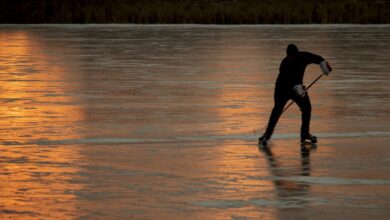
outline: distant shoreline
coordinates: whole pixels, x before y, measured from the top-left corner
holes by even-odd
[[[46,24],[50,23],[59,24],[161,24],[212,24],[235,25],[280,24],[390,24],[390,2],[385,0],[329,0],[325,1],[313,0],[300,1],[296,0],[196,0],[100,0],[19,0],[17,1],[0,1],[0,23],[7,24]]]
[[[16,23],[12,24],[12,23],[7,24],[3,23],[4,24],[0,23],[0,27],[4,27],[11,26],[9,27],[24,26],[48,27],[53,26],[83,26],[87,27],[100,26],[116,26],[120,27],[131,26],[138,26],[151,27],[156,26],[160,27],[165,26],[170,27],[168,26],[185,27],[276,27],[280,26],[281,27],[285,26],[306,27],[341,27],[339,28],[346,27],[358,27],[360,26],[365,27],[369,26],[376,27],[390,27],[390,23],[388,24],[351,24],[347,23],[333,24],[145,24],[123,23],[80,23],[82,24],[76,23],[70,23],[72,24],[66,23]]]

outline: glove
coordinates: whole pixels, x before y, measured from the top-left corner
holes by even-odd
[[[320,67],[323,73],[323,74],[328,75],[329,75],[329,74],[332,70],[332,69],[328,62],[324,60],[324,62],[323,60],[320,64]]]
[[[298,96],[302,97],[302,98],[306,96],[306,91],[303,85],[302,84],[298,84],[294,86],[293,89],[295,91]]]

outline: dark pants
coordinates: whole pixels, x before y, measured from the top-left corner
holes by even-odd
[[[269,138],[272,136],[274,129],[282,113],[283,109],[288,101],[288,100],[292,99],[299,107],[302,113],[301,138],[302,137],[309,133],[310,120],[311,114],[311,105],[310,100],[308,94],[304,97],[299,96],[293,91],[288,91],[279,89],[275,89],[274,98],[274,107],[271,114],[265,135]]]

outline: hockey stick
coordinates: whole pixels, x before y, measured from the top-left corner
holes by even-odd
[[[324,74],[322,74],[318,76],[305,90],[306,91],[308,91],[310,87],[316,83]],[[283,110],[282,113],[284,113],[294,102],[295,101],[291,101]]]

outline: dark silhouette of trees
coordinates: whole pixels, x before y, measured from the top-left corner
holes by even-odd
[[[225,24],[275,24],[320,23],[390,23],[390,2],[386,0],[199,0],[195,1],[191,0],[0,0],[0,23],[146,23],[174,23]]]

